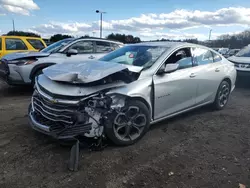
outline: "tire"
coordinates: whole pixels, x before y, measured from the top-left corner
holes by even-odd
[[[217,91],[216,97],[213,104],[212,105],[213,109],[216,110],[222,110],[227,104],[230,96],[230,92],[231,88],[229,82],[224,80],[225,81],[222,81]]]
[[[33,87],[35,84],[35,78],[44,72],[42,72],[42,69],[41,69],[38,70],[33,74],[31,82]]]
[[[106,136],[115,144],[121,146],[126,146],[131,145],[135,143],[143,137],[148,130],[150,126],[150,115],[149,110],[146,105],[142,102],[138,100],[128,100],[130,101],[126,102],[125,107],[119,112],[115,114],[110,122],[110,125],[106,126],[105,129]]]

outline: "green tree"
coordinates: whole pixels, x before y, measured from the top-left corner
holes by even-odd
[[[72,38],[72,36],[68,35],[56,34],[52,36],[51,35],[50,42],[56,42],[60,40],[68,38]]]
[[[118,34],[117,32],[116,34],[112,33],[110,34],[106,37],[106,38],[110,40],[114,40],[124,43],[136,43],[141,42],[141,39],[139,37],[135,37],[132,35]]]
[[[20,31],[10,31],[5,35],[10,36],[21,36],[36,37],[40,37],[40,35],[30,32]]]

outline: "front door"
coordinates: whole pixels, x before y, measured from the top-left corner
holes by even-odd
[[[83,41],[79,41],[71,45],[66,51],[71,50],[69,49],[74,49],[78,51],[78,54],[69,56],[64,60],[67,62],[76,62],[88,60],[92,60],[97,59],[95,54],[94,51],[94,42],[92,41],[81,40]]]
[[[166,62],[167,63],[179,63],[179,69],[175,72],[157,75],[158,74],[154,75],[153,79],[155,91],[154,97],[155,101],[154,108],[154,119],[162,118],[163,117],[186,109],[191,107],[195,105],[195,101],[197,88],[197,83],[194,79],[196,75],[192,72],[193,66],[190,48],[186,48],[178,50],[172,54]]]

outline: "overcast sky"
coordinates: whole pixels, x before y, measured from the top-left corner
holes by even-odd
[[[124,1],[118,0],[0,0],[0,34],[5,33],[12,29],[12,18],[15,22],[16,30],[32,31],[38,33],[44,37],[48,37],[54,34],[59,33],[69,34],[75,36],[81,36],[87,34],[91,36],[99,36],[99,15],[95,13],[96,9],[107,12],[103,17],[103,37],[112,32],[130,34],[138,36],[144,40],[158,39],[163,38],[173,39],[196,38],[203,40],[207,40],[210,29],[212,29],[212,40],[221,34],[230,33],[228,34],[237,33],[250,28],[250,0],[153,0],[128,0]]]

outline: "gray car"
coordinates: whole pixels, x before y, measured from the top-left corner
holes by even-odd
[[[39,52],[22,52],[9,54],[3,57],[0,62],[0,78],[6,82],[10,85],[17,85],[30,84],[34,83],[35,77],[42,73],[42,69],[49,66],[66,62],[68,63],[72,62],[76,62],[84,60],[94,59],[98,59],[108,53],[123,46],[123,43],[97,38],[69,38],[57,42],[51,45]]]
[[[187,43],[163,42],[150,42],[148,43],[143,43],[128,45],[108,54],[97,61],[87,61],[54,65],[43,70],[43,74],[37,77],[34,92],[29,110],[29,116],[31,125],[35,130],[54,137],[58,139],[71,139],[77,136],[96,138],[101,138],[106,137],[113,141],[116,145],[129,145],[134,143],[140,139],[149,129],[150,125],[165,119],[202,106],[210,104],[216,109],[220,110],[225,107],[235,86],[236,72],[234,65],[218,53],[213,50],[206,47]]]

